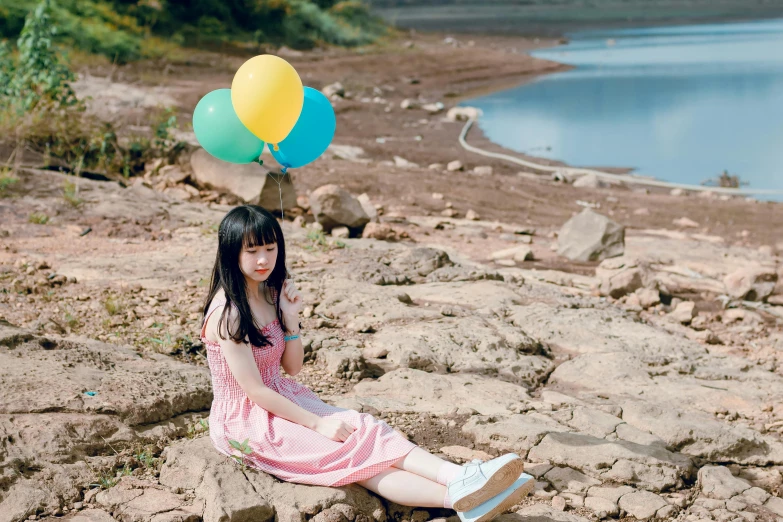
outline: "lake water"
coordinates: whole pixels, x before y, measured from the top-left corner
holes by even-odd
[[[783,189],[783,20],[756,22],[574,33],[568,45],[534,52],[537,57],[577,66],[571,71],[545,76],[530,84],[467,102],[484,110],[479,124],[490,140],[514,150],[535,156],[561,160],[578,167],[633,167],[635,172],[674,182],[698,184],[727,170],[754,188]],[[768,196],[763,198],[782,200],[783,196]]]

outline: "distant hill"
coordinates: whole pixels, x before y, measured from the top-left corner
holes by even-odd
[[[598,27],[616,27],[763,18],[783,17],[783,0],[533,0],[369,0],[375,12],[397,27],[424,30],[465,32],[554,35],[573,30]]]

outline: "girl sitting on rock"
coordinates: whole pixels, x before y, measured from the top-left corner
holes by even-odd
[[[523,462],[516,454],[507,454],[485,463],[477,460],[463,466],[444,461],[412,443],[384,422],[368,414],[331,406],[321,401],[310,389],[280,374],[280,366],[292,377],[302,369],[304,352],[300,336],[301,295],[287,273],[285,240],[279,222],[260,206],[244,205],[231,210],[222,220],[218,233],[219,243],[201,330],[212,378],[214,396],[209,419],[211,441],[219,452],[231,456],[234,450],[228,441],[247,441],[252,452],[244,457],[248,465],[283,480],[303,484],[336,487],[356,483],[397,504],[418,507],[442,507],[456,510],[463,521],[484,522],[510,508],[532,489],[534,482],[523,470]]]

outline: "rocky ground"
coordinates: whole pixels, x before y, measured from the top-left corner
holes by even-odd
[[[175,165],[150,164],[147,174],[124,184],[79,179],[77,193],[63,188],[75,179],[48,171],[23,169],[0,201],[0,434],[0,522],[30,519],[89,521],[423,520],[453,516],[453,511],[409,509],[388,503],[356,486],[335,489],[298,486],[249,470],[213,451],[205,434],[212,392],[197,324],[215,249],[217,223],[232,203],[245,199],[274,207],[283,197],[290,268],[307,302],[303,322],[308,363],[298,378],[332,403],[378,415],[420,445],[458,462],[516,451],[537,480],[536,493],[500,521],[579,521],[595,519],[765,521],[783,520],[783,275],[776,233],[783,216],[780,205],[733,198],[645,192],[631,186],[581,187],[481,160],[455,148],[461,122],[449,120],[438,108],[400,108],[453,99],[501,79],[512,80],[553,67],[520,54],[533,41],[488,39],[456,44],[423,37],[361,54],[333,51],[291,57],[305,79],[322,87],[339,79],[347,92],[335,99],[339,131],[332,152],[278,187],[262,168],[219,170],[194,154]],[[92,93],[102,111],[116,107],[115,92],[139,94],[134,111],[149,97],[171,96],[183,109],[230,76],[234,64],[216,65],[201,79],[192,63],[170,73],[176,78],[153,92],[133,69]],[[620,255],[601,261],[568,259],[588,250]],[[560,228],[585,205],[625,226],[624,230],[588,212]],[[344,210],[337,219],[325,206],[330,197]],[[336,181],[359,199],[335,187],[315,188]],[[463,170],[446,170],[451,161],[462,161]]]

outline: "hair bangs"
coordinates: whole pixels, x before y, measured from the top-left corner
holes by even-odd
[[[264,215],[256,213],[251,213],[248,218],[244,223],[243,232],[243,248],[249,248],[273,244],[278,242],[276,235],[275,228]]]

